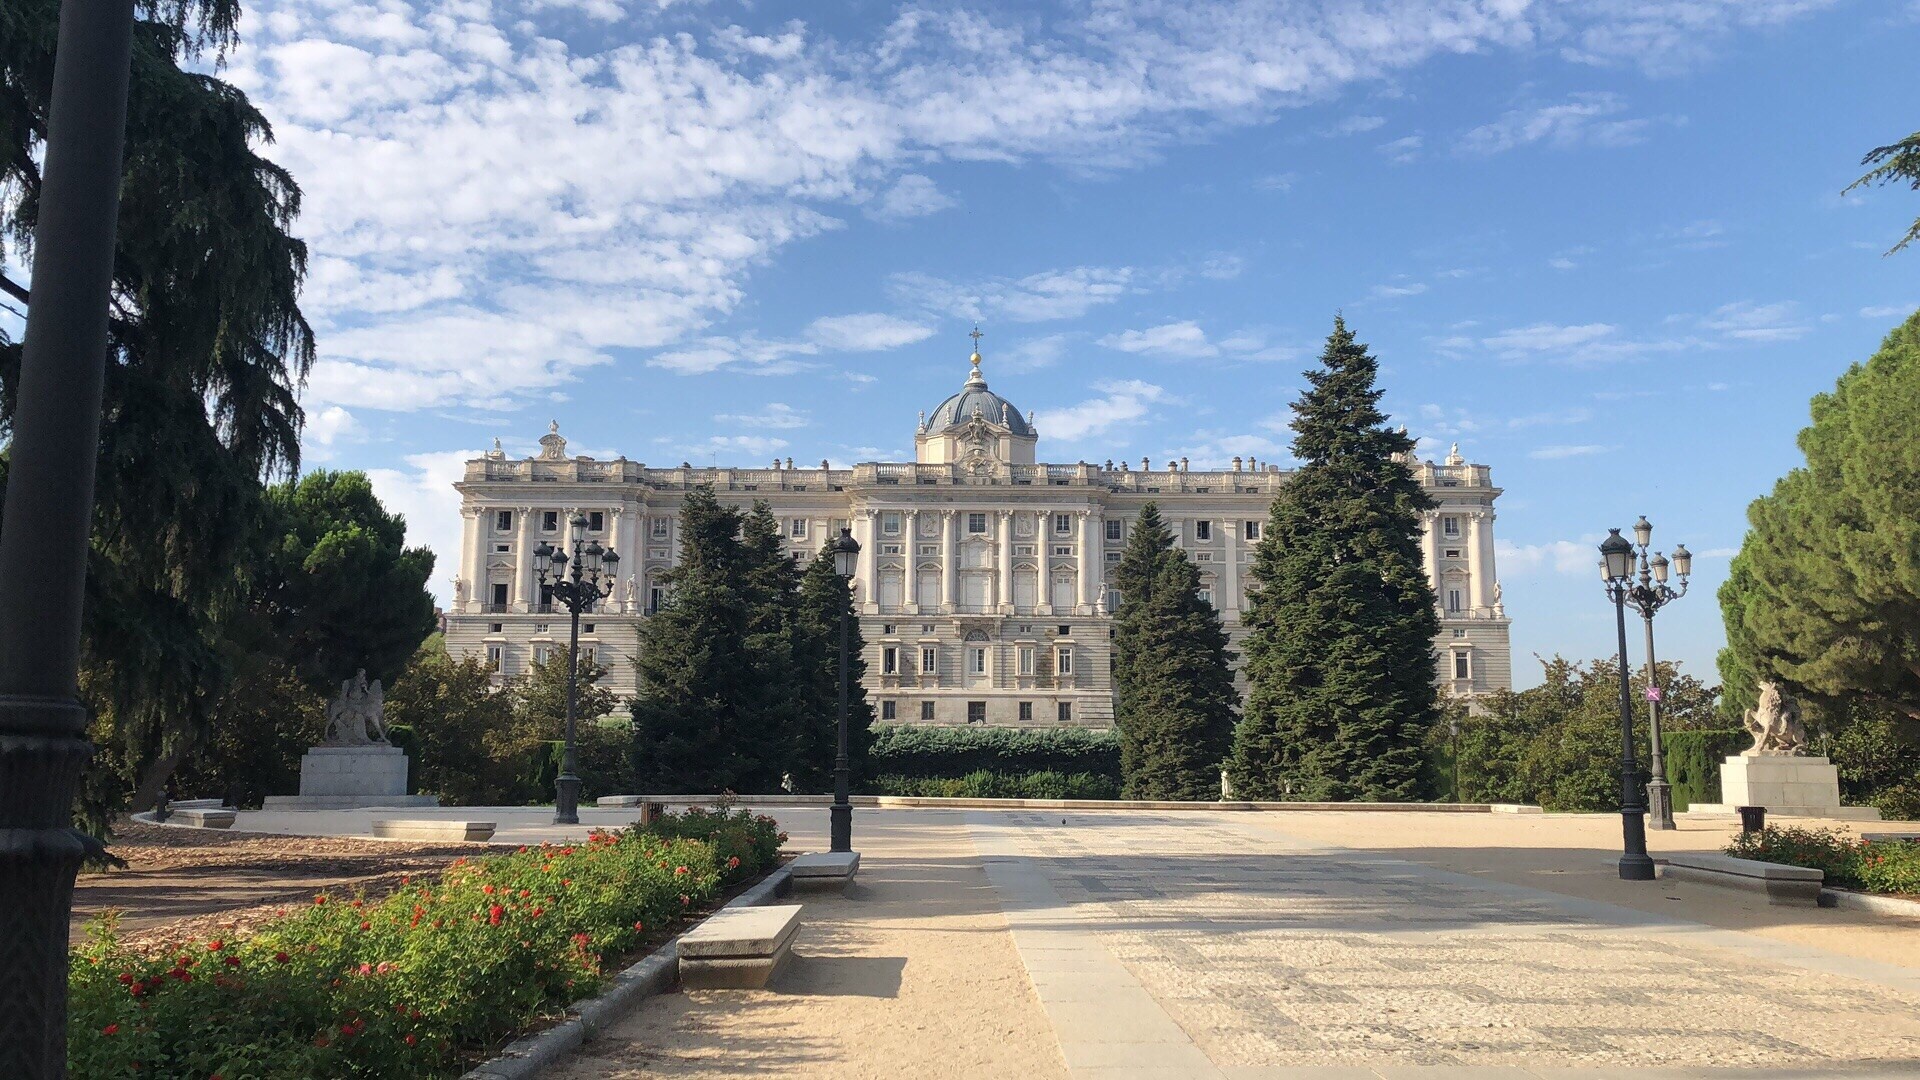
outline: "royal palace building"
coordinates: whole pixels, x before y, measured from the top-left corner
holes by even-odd
[[[722,501],[745,508],[760,499],[771,505],[795,562],[809,561],[847,526],[862,546],[855,593],[867,650],[867,690],[881,720],[949,724],[1109,726],[1113,717],[1110,614],[1120,600],[1106,585],[1141,506],[1153,501],[1199,569],[1204,589],[1238,648],[1253,556],[1272,500],[1291,474],[1275,465],[1235,458],[1227,470],[1191,470],[1185,462],[1040,464],[1034,419],[989,389],[976,352],[964,387],[919,420],[915,461],[796,468],[791,459],[765,468],[658,468],[627,460],[569,456],[556,424],[542,440],[539,456],[515,461],[498,449],[468,463],[460,483],[465,532],[446,636],[450,653],[483,655],[508,679],[567,642],[568,615],[544,595],[534,569],[534,549],[543,542],[561,543],[571,516],[585,516],[590,536],[621,556],[614,594],[582,619],[582,649],[608,668],[607,683],[616,693],[633,694],[641,625],[665,600],[663,576],[679,555],[680,502],[687,490],[709,484]],[[1455,450],[1443,464],[1413,462],[1414,472],[1438,506],[1425,517],[1424,555],[1441,610],[1436,677],[1445,694],[1466,699],[1511,684],[1509,629],[1494,568],[1494,488],[1486,465],[1467,464]]]

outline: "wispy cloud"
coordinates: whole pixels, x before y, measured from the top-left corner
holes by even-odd
[[[1369,297],[1373,299],[1395,299],[1422,294],[1428,290],[1428,285],[1420,282],[1407,282],[1403,283],[1375,285],[1369,292]]]
[[[1093,436],[1109,434],[1115,428],[1147,418],[1152,405],[1170,400],[1163,387],[1138,380],[1097,382],[1093,388],[1102,395],[1068,407],[1040,410],[1036,415],[1036,425],[1044,437],[1071,444]]]
[[[1620,147],[1643,141],[1655,120],[1648,118],[1625,118],[1618,116],[1627,109],[1624,99],[1612,92],[1580,92],[1561,103],[1510,110],[1491,123],[1470,130],[1456,143],[1456,151],[1469,155],[1493,155],[1538,142],[1561,149],[1585,146]],[[1662,118],[1661,123],[1677,123],[1671,118]]]
[[[1406,164],[1417,160],[1424,145],[1424,136],[1414,133],[1380,145],[1375,148],[1391,162],[1397,164]]]
[[[866,208],[867,215],[880,222],[894,224],[915,218],[931,215],[958,205],[957,201],[939,189],[933,180],[921,174],[907,174],[899,178]]]
[[[1518,576],[1535,573],[1543,569],[1562,574],[1575,575],[1596,574],[1600,558],[1597,547],[1600,538],[1596,536],[1589,542],[1559,540],[1536,544],[1519,544],[1495,538],[1496,564],[1506,573]]]
[[[1737,301],[1717,308],[1702,320],[1702,326],[1734,340],[1760,343],[1795,340],[1807,334],[1812,328],[1796,318],[1797,305],[1791,301],[1761,304],[1750,301]]]
[[[1220,349],[1207,339],[1205,332],[1193,321],[1180,321],[1142,330],[1128,330],[1101,338],[1098,344],[1123,352],[1171,358],[1200,358],[1217,356]]]
[[[1114,302],[1138,287],[1139,272],[1130,267],[1080,267],[1042,272],[1016,279],[993,278],[967,283],[954,282],[918,271],[896,274],[889,280],[888,291],[898,302],[917,305],[941,316],[985,320],[1002,319],[1015,322],[1036,322],[1077,318],[1097,307]]]
[[[726,370],[763,375],[787,375],[811,369],[813,362],[801,359],[825,352],[877,352],[898,348],[930,338],[935,331],[931,325],[878,312],[817,318],[797,338],[766,340],[753,335],[701,337],[683,347],[662,352],[648,360],[648,365],[684,375],[697,375]]]
[[[1535,460],[1556,460],[1597,455],[1612,450],[1609,446],[1593,444],[1581,445],[1554,445],[1537,448],[1528,452],[1528,457]]]
[[[1889,305],[1861,307],[1858,313],[1860,317],[1872,319],[1893,318],[1903,318],[1912,314],[1920,305],[1910,304],[1895,304]]]
[[[757,428],[784,429],[795,429],[808,426],[812,420],[808,414],[783,403],[774,402],[767,405],[757,413],[739,414],[719,414],[714,416],[715,423]]]

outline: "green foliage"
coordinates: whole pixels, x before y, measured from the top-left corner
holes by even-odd
[[[437,795],[448,805],[496,805],[518,801],[518,770],[498,753],[502,734],[513,728],[513,700],[491,687],[492,670],[479,658],[450,659],[438,635],[421,646],[406,670],[386,691],[386,717],[390,726],[406,727],[411,733],[409,752],[411,785],[417,792]]]
[[[1833,706],[1863,699],[1920,721],[1920,313],[1889,333],[1878,353],[1844,373],[1833,390],[1812,400],[1812,423],[1798,438],[1807,463],[1784,476],[1769,494],[1749,506],[1750,529],[1741,551],[1739,573],[1721,593],[1733,668],[1779,682],[1794,696]]]
[[[198,942],[161,953],[140,953],[118,944],[110,924],[97,925],[70,968],[69,1070],[76,1076],[200,1080],[213,1075],[299,1079],[456,1077],[472,1063],[469,1056],[599,988],[608,965],[715,900],[723,889],[768,868],[783,838],[770,818],[696,811],[666,818],[650,830],[596,835],[583,844],[539,848],[454,864],[436,884],[415,883],[378,902],[323,896],[243,938]]]
[[[260,807],[265,796],[291,793],[298,789],[301,757],[325,735],[325,701],[287,662],[273,655],[241,655],[232,657],[234,674],[211,713],[207,739],[184,758],[173,780],[174,789],[200,797],[222,797],[228,805],[250,808]]]
[[[1228,748],[1238,702],[1224,628],[1217,610],[1199,596],[1200,577],[1185,553],[1176,549],[1155,505],[1149,502],[1140,513],[1114,578],[1123,600],[1114,622],[1116,713],[1125,796],[1132,799],[1211,800],[1220,797],[1220,766]]]
[[[840,630],[843,617],[848,635],[849,720],[848,725],[849,759],[854,783],[858,783],[873,743],[874,708],[866,695],[864,645],[850,584],[835,571],[830,543],[807,567],[800,583],[794,648],[797,685],[793,695],[801,710],[795,732],[797,744],[788,762],[795,792],[831,792],[832,770],[837,753]]]
[[[1812,732],[1812,751],[1829,757],[1837,766],[1844,802],[1876,806],[1888,820],[1914,820],[1920,817],[1920,725],[1891,709],[1860,701],[1813,711],[1818,721]]]
[[[1236,798],[1313,800],[1418,800],[1432,794],[1423,743],[1438,716],[1432,642],[1439,629],[1434,597],[1418,547],[1420,515],[1432,506],[1403,459],[1415,445],[1403,431],[1392,431],[1378,405],[1377,362],[1337,318],[1318,367],[1306,375],[1311,386],[1294,405],[1294,456],[1303,463],[1276,499],[1253,565],[1245,669],[1249,691],[1243,715],[1235,730],[1228,768]]]
[[[135,31],[92,539],[83,630],[83,694],[98,716],[91,733],[99,748],[78,807],[82,820],[97,831],[133,788],[137,806],[155,796],[177,763],[206,735],[230,673],[221,641],[227,620],[242,602],[265,519],[262,479],[295,467],[302,414],[294,393],[313,358],[313,337],[296,304],[307,251],[289,232],[301,196],[290,176],[255,152],[272,140],[268,125],[243,94],[189,61],[201,46],[230,44],[236,3],[144,3]],[[56,0],[13,0],[0,18],[0,249],[0,264],[27,263],[37,215],[59,5]],[[20,346],[0,335],[0,438],[11,422],[18,386]],[[26,290],[4,281],[16,298]]]
[[[1898,142],[1874,148],[1863,157],[1861,164],[1874,167],[1843,190],[1842,195],[1862,186],[1875,186],[1904,181],[1914,190],[1920,190],[1920,132],[1916,132]],[[1920,218],[1917,218],[1907,232],[1886,254],[1898,252],[1920,237]]]
[[[917,797],[1044,799],[1115,799],[1121,797],[1119,787],[1111,777],[1087,773],[1066,774],[1050,771],[1011,773],[977,770],[960,777],[942,778],[889,775],[877,777],[872,786],[877,794]]]
[[[885,724],[874,726],[868,767],[873,774],[912,779],[949,779],[977,772],[1012,774],[1055,772],[1065,774],[1086,773],[1109,780],[1117,787],[1120,781],[1120,749],[1117,735],[1111,731],[1074,728],[1021,729],[1017,728],[949,727]]]
[[[608,795],[634,793],[637,787],[632,773],[633,760],[631,724],[624,720],[584,722],[576,733],[576,774],[582,779],[581,800],[587,801]],[[532,791],[549,794],[555,791],[555,781],[560,774],[564,757],[564,740],[555,740],[546,744],[546,754],[536,758],[537,768],[531,783]]]
[[[1826,884],[1875,893],[1920,894],[1920,842],[1909,840],[1879,841],[1857,841],[1837,830],[1768,825],[1760,833],[1742,833],[1726,846],[1725,852],[1736,857],[1822,869]]]
[[[1741,752],[1750,742],[1750,736],[1742,728],[1662,731],[1662,743],[1665,774],[1671,786],[1672,807],[1676,811],[1682,811],[1695,803],[1719,803],[1721,799],[1720,767],[1727,757]]]

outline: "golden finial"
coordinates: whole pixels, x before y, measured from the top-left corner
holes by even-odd
[[[969,335],[974,340],[974,349],[970,361],[974,368],[978,369],[981,363],[981,357],[978,346],[978,340],[984,336],[976,324]]]

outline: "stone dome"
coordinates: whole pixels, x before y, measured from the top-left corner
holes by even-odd
[[[977,351],[969,358],[973,368],[962,390],[944,400],[934,411],[925,428],[927,433],[937,433],[968,422],[977,414],[988,422],[1010,429],[1014,435],[1031,437],[1035,433],[1024,415],[1007,400],[990,391],[980,369],[981,355]]]

